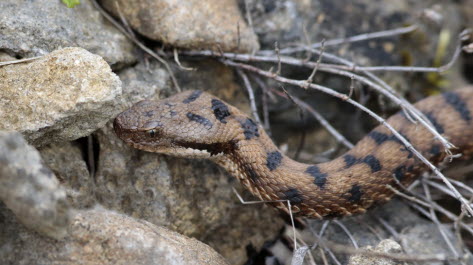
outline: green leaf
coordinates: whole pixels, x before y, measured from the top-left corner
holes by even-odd
[[[75,6],[80,4],[80,0],[62,0],[62,1],[68,8],[72,8],[75,7]]]

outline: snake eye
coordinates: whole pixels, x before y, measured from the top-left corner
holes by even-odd
[[[151,129],[147,131],[148,136],[152,138],[156,137],[157,133],[156,129]]]

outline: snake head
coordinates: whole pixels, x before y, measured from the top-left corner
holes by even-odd
[[[240,115],[238,110],[215,97],[199,90],[180,93],[166,99],[156,101],[144,100],[137,103],[117,116],[114,122],[114,128],[117,135],[128,144],[136,148],[147,151],[161,153],[175,156],[199,158],[208,158],[220,156],[230,151],[236,135],[241,132],[241,126],[236,120]]]

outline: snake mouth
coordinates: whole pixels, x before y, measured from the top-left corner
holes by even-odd
[[[196,152],[200,152],[203,154],[208,154],[209,157],[214,157],[223,155],[228,154],[234,151],[235,147],[235,142],[231,141],[223,143],[203,143],[183,141],[174,141],[172,145],[189,150],[193,150]]]

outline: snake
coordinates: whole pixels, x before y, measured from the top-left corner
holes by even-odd
[[[240,110],[220,99],[202,90],[188,90],[160,100],[142,100],[118,115],[113,122],[115,134],[128,145],[141,150],[179,157],[205,159],[212,160],[238,179],[251,193],[260,199],[286,212],[290,209],[294,216],[318,219],[327,218],[337,218],[366,212],[369,208],[386,202],[394,196],[395,191],[392,187],[410,184],[429,168],[385,126],[381,124],[374,128],[351,149],[342,155],[330,161],[316,164],[300,163],[283,154],[274,143],[262,127]],[[453,151],[461,154],[463,158],[471,157],[473,150],[473,87],[459,89],[428,97],[413,105],[437,131],[456,147]],[[432,164],[437,165],[447,157],[443,144],[426,127],[414,122],[403,110],[385,120]]]

